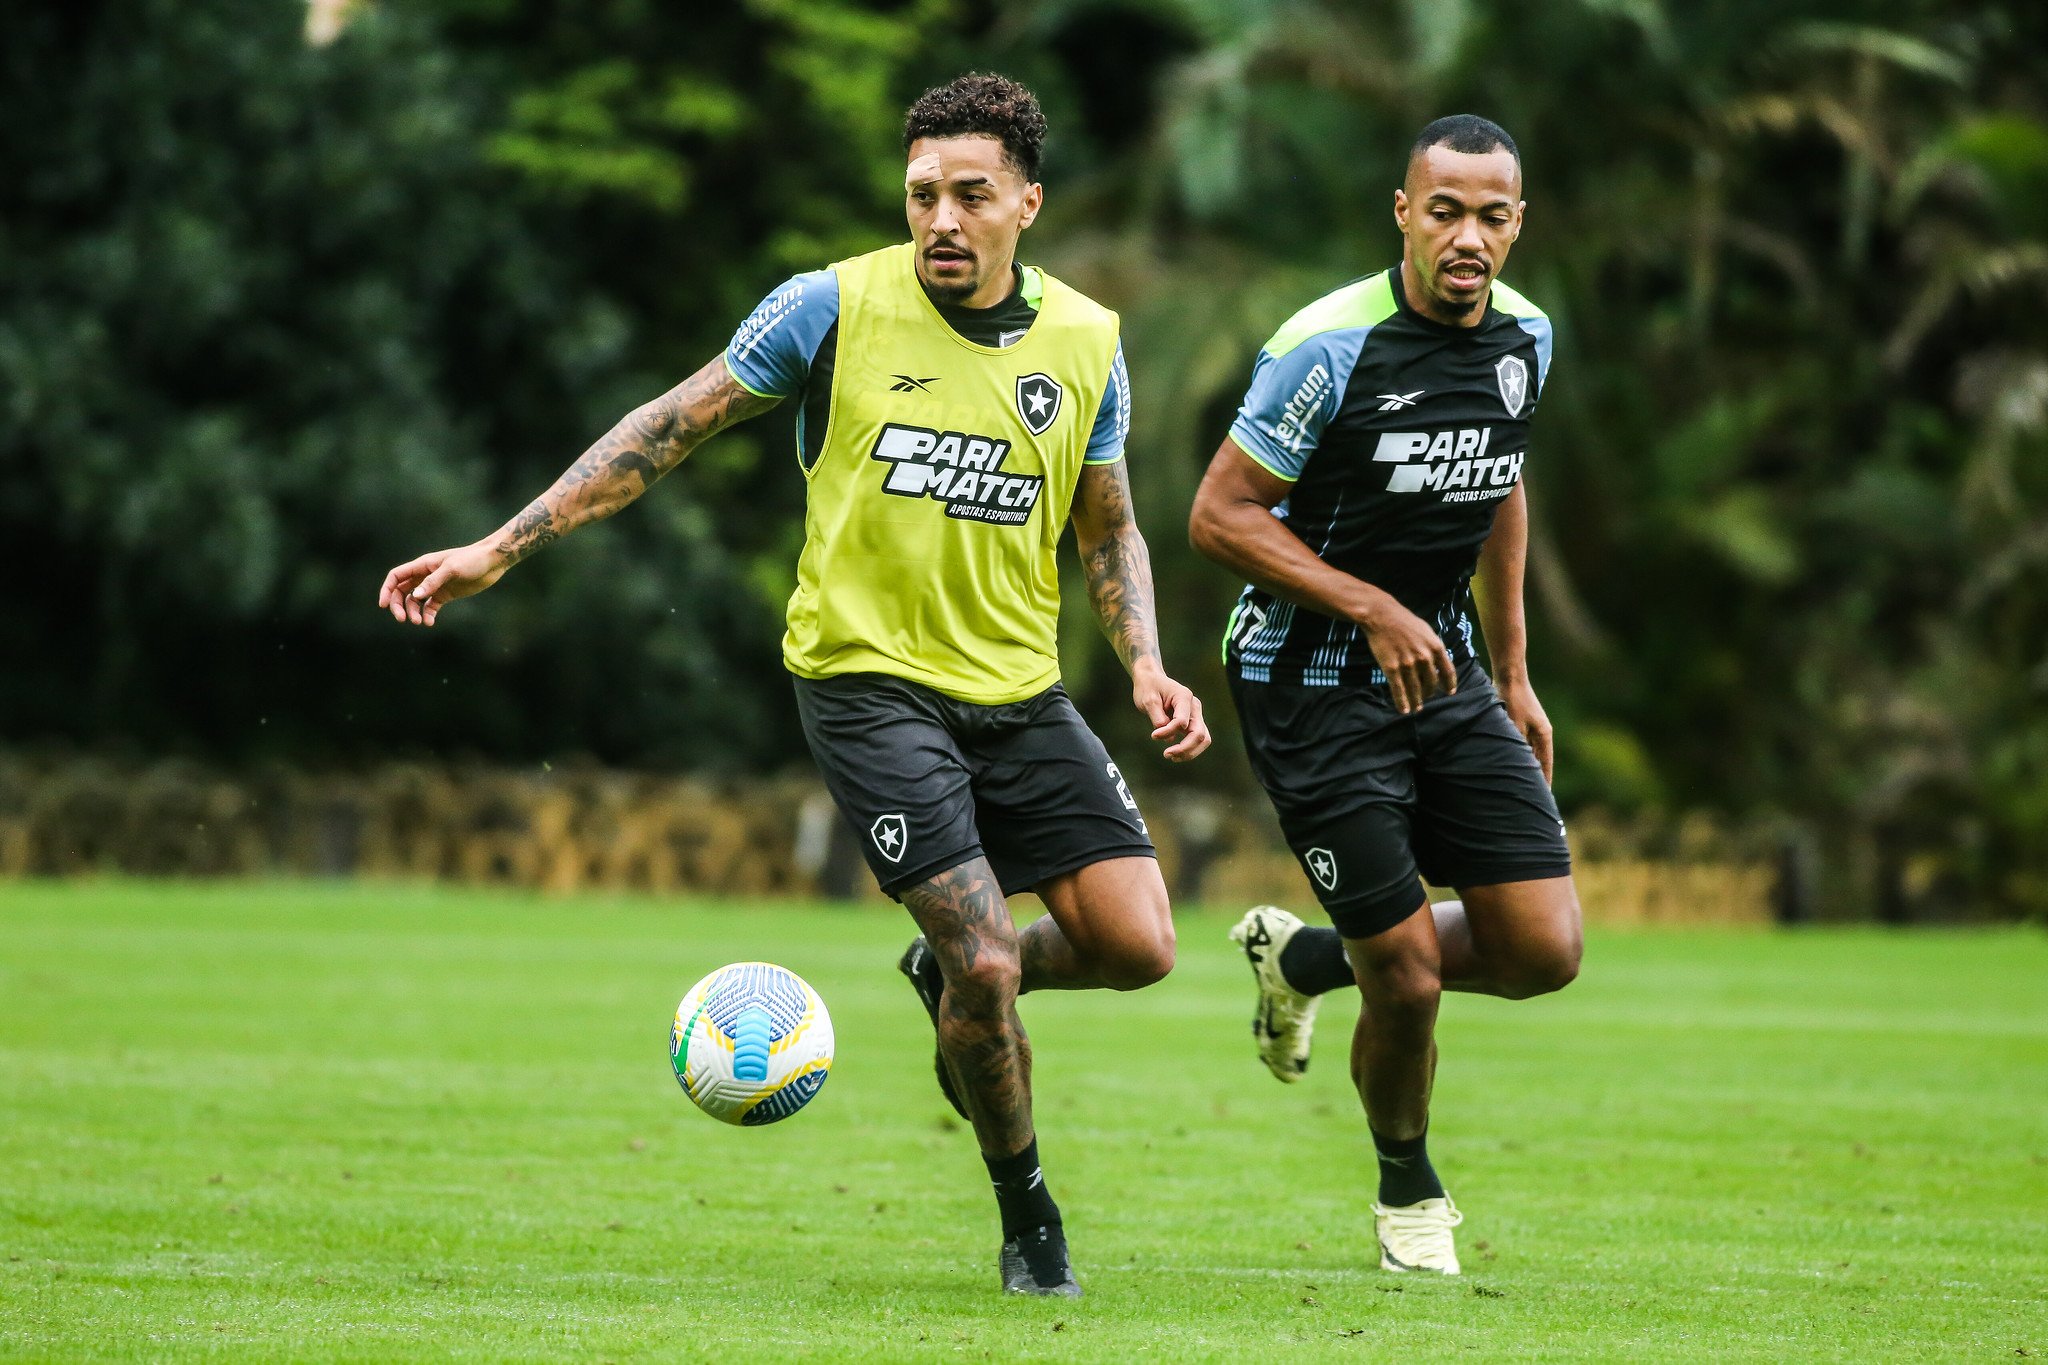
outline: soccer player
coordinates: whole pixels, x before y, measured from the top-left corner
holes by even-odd
[[[1578,971],[1581,925],[1563,826],[1550,791],[1551,729],[1527,677],[1522,589],[1528,519],[1523,480],[1527,430],[1552,357],[1552,330],[1544,314],[1497,278],[1523,223],[1520,156],[1510,136],[1492,122],[1466,114],[1432,122],[1414,141],[1393,214],[1405,241],[1400,265],[1341,287],[1295,314],[1262,349],[1240,412],[1208,469],[1191,514],[1196,548],[1250,579],[1226,630],[1226,663],[1251,763],[1334,928],[1313,928],[1274,906],[1252,909],[1232,932],[1252,964],[1260,995],[1253,1029],[1263,1060],[1285,1082],[1305,1069],[1317,996],[1354,982],[1364,995],[1351,1060],[1379,1161],[1377,1228],[1383,1268],[1459,1273],[1452,1231],[1461,1220],[1426,1154],[1439,993],[1446,988],[1520,998],[1562,988]],[[1482,588],[1476,608],[1494,672],[1491,680],[1473,651],[1473,570]],[[1460,901],[1427,905],[1423,879],[1459,889]]]
[[[476,544],[426,555],[390,571],[378,600],[400,620],[430,626],[447,603],[483,590],[532,551],[631,502],[716,431],[796,398],[798,458],[808,484],[805,540],[783,648],[809,746],[883,889],[904,903],[922,932],[901,961],[937,1030],[939,1083],[971,1122],[995,1188],[1003,1237],[998,1266],[1006,1292],[1077,1297],[1059,1210],[1042,1176],[1032,1114],[1030,1045],[1014,1008],[1018,993],[1035,989],[1138,988],[1164,977],[1174,961],[1174,927],[1146,825],[1118,769],[1061,688],[1056,651],[1058,537],[1071,520],[1094,607],[1168,760],[1191,760],[1210,743],[1199,700],[1161,667],[1148,550],[1134,521],[1123,451],[1130,401],[1116,315],[1014,256],[1043,201],[1037,175],[1046,122],[1031,91],[997,75],[967,75],[923,95],[907,112],[905,198],[911,241],[792,278],[761,302],[721,355],[676,389],[629,414],[522,513]],[[1004,897],[1029,888],[1051,912],[1019,934]]]

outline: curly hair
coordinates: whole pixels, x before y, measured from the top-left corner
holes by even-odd
[[[918,139],[984,135],[1000,141],[1007,159],[1028,183],[1037,180],[1047,124],[1035,95],[1024,86],[1004,76],[988,73],[969,73],[923,93],[908,109],[904,131],[905,151]]]

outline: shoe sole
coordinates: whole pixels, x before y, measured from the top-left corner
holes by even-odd
[[[1003,1281],[1003,1293],[1007,1296],[1080,1298],[1084,1294],[1081,1286],[1073,1279],[1070,1264],[1066,1270],[1067,1279],[1060,1284],[1049,1286],[1040,1284],[1032,1278],[1028,1265],[1019,1253],[1011,1252],[1007,1243],[999,1256],[999,1271]]]
[[[1461,1275],[1461,1269],[1439,1269],[1428,1267],[1406,1265],[1395,1258],[1382,1247],[1380,1269],[1394,1273],[1409,1273],[1440,1274],[1448,1277]]]

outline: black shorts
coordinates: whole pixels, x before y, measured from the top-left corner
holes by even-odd
[[[1348,938],[1371,937],[1407,919],[1425,900],[1422,882],[1461,888],[1570,875],[1570,856],[1558,808],[1530,746],[1512,722],[1487,673],[1475,662],[1461,667],[1457,693],[1431,699],[1415,717],[1399,714],[1383,688],[1289,685],[1231,680],[1251,765],[1270,796],[1283,831],[1333,924]]]
[[[908,680],[877,674],[848,674],[820,680],[796,678],[796,695],[804,732],[827,788],[856,833],[877,883],[891,895],[978,855],[986,856],[1005,895],[1033,888],[1049,879],[1113,857],[1156,855],[1137,805],[1099,738],[1087,727],[1060,684],[1016,704],[986,706],[963,702]]]

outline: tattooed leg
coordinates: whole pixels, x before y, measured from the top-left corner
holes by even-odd
[[[1020,933],[1021,990],[1109,988],[1119,990],[1138,989],[1162,979],[1171,969],[1175,954],[1175,937],[1168,897],[1155,859],[1147,857],[1110,858],[1046,881],[1035,888],[1050,912]]]
[[[1020,964],[1020,992],[1066,989],[1070,990],[1102,988],[1105,984],[1092,963],[1084,959],[1068,940],[1053,917],[1048,913],[1019,932]]]
[[[938,1042],[972,1120],[983,1155],[1000,1159],[1020,1152],[1034,1140],[1030,1089],[1031,1047],[1015,1008],[1020,976],[1018,937],[995,877],[986,860],[979,856],[900,893],[940,964],[945,981],[938,1022]]]

